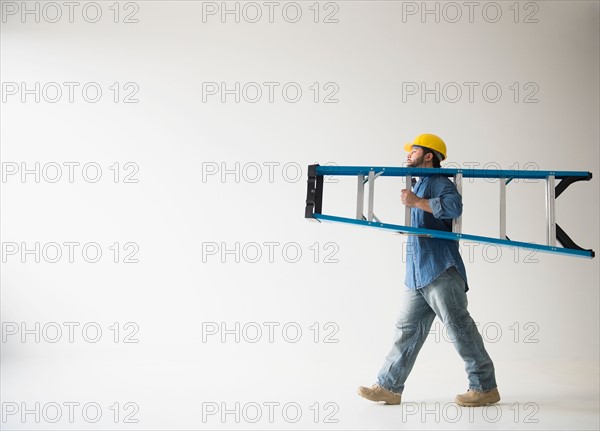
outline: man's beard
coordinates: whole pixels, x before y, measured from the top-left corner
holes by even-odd
[[[423,164],[424,160],[424,155],[422,155],[408,164],[408,167],[419,168]]]

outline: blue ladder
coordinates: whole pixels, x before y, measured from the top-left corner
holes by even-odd
[[[419,168],[356,166],[322,166],[315,164],[308,167],[307,194],[305,212],[305,218],[321,221],[330,221],[377,228],[410,235],[416,235],[451,240],[466,240],[510,246],[581,257],[593,258],[596,253],[592,250],[583,248],[577,245],[555,221],[555,200],[574,182],[592,180],[591,172],[576,171],[502,170],[468,169]],[[441,175],[452,177],[459,193],[462,193],[462,178],[500,178],[500,225],[498,238],[481,236],[462,233],[462,217],[453,219],[452,232],[411,227],[410,207],[405,207],[405,225],[383,223],[374,213],[374,187],[376,179],[383,176],[404,177],[407,189],[411,189],[413,176],[423,177]],[[546,215],[546,245],[510,240],[506,234],[506,186],[514,179],[545,179]],[[356,218],[349,218],[322,214],[324,175],[331,176],[357,176],[357,195]],[[367,216],[363,215],[364,207],[365,184],[368,184],[368,201]],[[561,181],[555,186],[556,179]],[[562,246],[557,246],[557,240]]]

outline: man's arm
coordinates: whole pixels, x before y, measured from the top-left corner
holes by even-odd
[[[433,214],[435,218],[444,219],[453,219],[459,217],[462,213],[462,197],[458,192],[455,185],[449,180],[443,178],[432,183],[431,188],[431,192],[432,198],[426,199],[417,197],[412,191],[405,189],[402,190],[401,195],[402,203],[407,206],[418,208]]]
[[[405,206],[414,207],[433,214],[433,210],[430,205],[428,199],[420,198],[416,196],[416,194],[411,191],[406,189],[401,189],[401,198],[402,202]]]

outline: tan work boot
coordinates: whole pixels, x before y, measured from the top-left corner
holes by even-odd
[[[401,403],[401,394],[394,393],[376,383],[369,388],[369,387],[360,386],[358,389],[358,394],[363,397],[369,400],[377,402],[382,401],[386,404],[393,405],[397,405]]]
[[[476,407],[488,405],[493,404],[501,400],[499,394],[497,387],[493,389],[485,392],[474,391],[469,389],[465,394],[456,395],[455,402],[461,406],[468,407]]]

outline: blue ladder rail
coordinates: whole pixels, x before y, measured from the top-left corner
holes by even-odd
[[[475,169],[456,169],[434,168],[414,168],[392,167],[350,166],[330,166],[310,165],[309,170],[314,166],[316,175],[348,176],[367,175],[371,171],[377,173],[381,173],[380,176],[404,176],[409,175],[421,177],[437,175],[444,175],[450,177],[460,173],[465,178],[484,178],[545,179],[552,174],[557,179],[564,179],[574,177],[583,180],[590,180],[592,176],[591,172],[579,171],[552,171],[530,170],[497,170]]]
[[[321,221],[329,221],[376,228],[411,235],[418,235],[449,240],[465,240],[531,249],[551,253],[590,258],[595,257],[595,252],[590,249],[585,249],[577,245],[557,223],[556,226],[556,240],[561,243],[563,247],[525,242],[506,239],[437,230],[426,229],[409,226],[385,223],[379,221],[356,219],[331,215],[322,214],[323,186],[323,176],[367,176],[371,171],[380,176],[416,176],[420,177],[438,175],[444,175],[450,177],[460,175],[464,178],[499,178],[506,179],[506,184],[513,179],[547,179],[551,177],[561,180],[554,189],[554,199],[564,192],[569,185],[579,181],[588,181],[592,179],[592,173],[584,171],[500,170],[470,169],[418,168],[388,167],[354,166],[322,166],[316,164],[308,166],[307,194],[305,212],[305,218]]]

